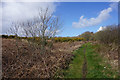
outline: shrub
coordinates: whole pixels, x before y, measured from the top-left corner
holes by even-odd
[[[94,40],[93,34],[94,36],[93,32],[85,31],[87,32],[85,32],[82,34],[78,36],[81,37],[85,39],[86,41],[93,40]]]
[[[8,35],[1,35],[3,39],[4,38],[8,38]]]
[[[95,39],[100,42],[105,44],[114,43],[118,43],[118,34],[119,36],[118,31],[120,28],[119,29],[117,25],[110,25],[112,26],[107,26],[105,30],[100,31],[96,33],[95,34]]]
[[[76,37],[55,37],[54,40],[55,38],[55,42],[69,42],[70,41],[71,42],[84,40],[84,38]]]
[[[15,38],[15,36],[13,35],[11,35],[7,38]]]

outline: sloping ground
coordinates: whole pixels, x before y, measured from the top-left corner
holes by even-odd
[[[48,51],[44,54],[40,54],[40,52],[39,48],[37,49],[33,48],[35,47],[33,46],[28,45],[28,43],[24,41],[17,41],[17,42],[13,39],[2,39],[2,73],[3,71],[2,76],[6,78],[46,78],[53,77],[56,72],[59,68],[64,68],[68,66],[65,64],[68,64],[72,58],[73,54],[70,53],[74,50],[75,50],[81,46],[85,42],[76,42],[68,43],[70,42],[58,43],[54,43],[54,44],[53,48],[51,52]]]
[[[107,45],[103,44],[99,44],[96,49],[96,52],[100,53],[103,57],[107,58],[109,60],[107,62],[111,64],[111,65],[114,69],[118,69],[118,50],[119,50],[117,45],[113,43]]]
[[[61,73],[64,73],[64,78],[118,78],[118,70],[113,69],[109,63],[106,63],[107,60],[109,60],[105,58],[100,55],[101,54],[96,52],[96,47],[98,47],[98,45],[94,44],[94,45],[90,43],[86,43],[88,44],[81,45],[83,46],[78,49],[79,50],[74,51],[75,56],[68,69],[62,71],[64,72]]]

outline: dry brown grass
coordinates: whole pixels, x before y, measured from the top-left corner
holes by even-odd
[[[96,52],[102,54],[100,55],[104,57],[108,60],[106,61],[105,62],[111,65],[113,67],[111,68],[118,69],[118,46],[113,43],[105,45],[105,44],[96,43],[100,45],[96,48]]]
[[[71,42],[73,43],[68,42],[58,43],[54,43],[53,48],[51,52],[46,51],[46,53],[44,54],[40,54],[40,50],[38,49],[34,49],[34,47],[29,45],[28,44],[28,43],[23,41],[19,41],[17,46],[15,45],[16,41],[13,39],[2,39],[2,62],[3,72],[2,76],[8,78],[46,78],[53,77],[57,70],[61,68],[66,68],[68,63],[69,63],[74,55],[72,54],[72,50],[73,51],[80,47],[84,42]],[[17,51],[19,46],[19,54]]]

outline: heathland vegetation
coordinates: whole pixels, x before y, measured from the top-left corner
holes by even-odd
[[[47,42],[46,40],[45,46],[46,52],[43,54],[41,54],[41,49],[39,45],[39,43],[42,39],[39,37],[21,37],[13,35],[1,35],[3,42],[3,47],[2,45],[3,51],[3,73],[4,77],[31,77],[29,76],[36,77],[44,77],[42,78],[48,77],[46,78],[53,77],[57,77],[62,78],[60,77],[71,78],[117,78],[118,76],[118,67],[119,69],[118,59],[119,39],[118,31],[120,30],[119,26],[115,25],[111,25],[113,26],[107,26],[105,30],[94,33],[88,31],[78,36],[74,37],[54,37],[50,38],[46,36]],[[10,73],[5,70],[11,70],[11,73]],[[34,75],[32,73],[37,70],[39,72],[35,72]],[[85,56],[86,58],[86,64],[85,61]],[[52,43],[51,45],[51,41],[53,41]],[[75,49],[79,48],[78,49],[78,50]],[[24,63],[25,60],[26,62]],[[26,60],[25,59],[26,56]]]
[[[62,25],[58,17],[54,17],[53,15],[49,15],[49,8],[45,8],[47,9],[43,12],[42,8],[38,13],[40,14],[32,20],[21,23],[14,23],[8,32],[11,35],[1,35],[2,39],[2,63],[3,71],[2,76],[5,78],[118,78],[118,74],[119,72],[118,70],[120,65],[118,64],[119,54],[118,55],[120,44],[119,37],[120,30],[120,26],[118,25],[112,25],[108,26],[103,30],[95,33],[87,31],[82,34],[79,35],[74,37],[56,37],[57,30],[59,30]],[[19,36],[19,29],[22,29],[24,34],[21,36]]]

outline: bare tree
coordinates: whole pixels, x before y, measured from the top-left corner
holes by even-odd
[[[32,37],[32,43],[36,44],[35,45],[34,47],[38,48],[39,46],[40,50],[41,54],[42,54],[44,55],[49,48],[49,52],[50,51],[52,50],[50,49],[52,44],[53,44],[53,40],[58,30],[59,28],[60,30],[61,24],[59,18],[59,17],[52,15],[54,14],[49,14],[49,9],[48,7],[45,9],[40,8],[40,10],[38,12],[38,16],[34,17],[34,19],[30,20],[27,21],[22,23],[22,26],[24,30],[26,37]],[[48,53],[47,56],[41,57],[45,66],[48,78],[49,77],[50,77],[49,69],[46,63],[47,57],[49,55]],[[36,42],[36,37],[40,39],[40,40]],[[53,38],[49,41],[47,40],[50,38]],[[37,43],[37,47],[36,45]],[[48,44],[49,43],[49,46]]]
[[[40,10],[38,12],[38,16],[37,16],[32,20],[30,20],[26,22],[24,22],[22,26],[24,26],[24,28],[26,35],[28,35],[32,37],[33,37],[34,41],[36,36],[37,37],[41,38],[41,41],[39,42],[41,46],[41,53],[45,53],[46,49],[45,48],[47,41],[48,43],[48,38],[53,37],[55,36],[57,32],[61,25],[61,24],[58,17],[54,16],[53,14],[49,14],[49,8],[48,7],[45,9],[40,8]]]
[[[16,39],[15,43],[16,41],[17,52],[17,56],[15,57],[18,57],[19,53],[19,49],[18,42],[19,38],[18,40],[19,30],[20,26],[19,23],[12,23],[12,27],[9,29],[7,33],[14,35],[15,35],[15,41]]]
[[[39,56],[43,61],[43,63],[45,66],[47,74],[47,77],[50,77],[49,69],[46,63],[47,57],[48,55],[49,56],[50,51],[49,53],[47,50],[51,51],[51,48],[50,50],[52,43],[53,45],[53,40],[55,36],[58,31],[59,28],[60,30],[61,25],[59,17],[55,16],[52,14],[50,14],[49,9],[48,7],[44,9],[40,8],[38,11],[38,15],[36,16],[32,19],[25,21],[21,23],[17,23],[13,24],[9,31],[11,34],[15,35],[16,41],[16,45],[18,50],[17,54],[20,55],[18,54],[19,52],[18,39],[19,39],[18,37],[20,33],[19,29],[20,30],[24,31],[21,33],[25,34],[21,36],[27,37],[28,45],[30,45],[29,48],[30,46],[32,51],[33,49],[33,51],[37,49],[37,50],[41,50],[39,52],[41,53]],[[36,40],[36,38],[39,38],[39,40]],[[44,54],[46,53],[47,55],[47,56],[45,55]],[[51,38],[51,40],[47,40],[49,39]],[[43,56],[43,57],[40,55],[42,54]],[[32,57],[31,60],[32,62]]]

